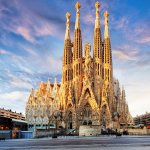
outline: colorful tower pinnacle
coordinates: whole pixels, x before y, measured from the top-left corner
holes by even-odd
[[[63,71],[62,76],[62,83],[66,83],[71,80],[72,80],[72,65],[71,67],[72,61],[72,45],[70,35],[70,17],[71,17],[70,13],[67,12],[66,15],[66,20],[67,18],[66,25],[66,31],[65,35],[64,48],[63,63],[63,68],[62,66]]]
[[[81,93],[82,81],[82,39],[80,25],[80,8],[81,6],[79,2],[77,2],[76,5],[76,19],[75,26],[74,35],[73,56],[73,80],[75,84],[76,89],[78,86],[78,90],[75,94],[76,99],[78,99]]]
[[[105,19],[105,23],[104,38],[104,50],[103,54],[105,55],[103,55],[104,59],[103,57],[104,61],[104,80],[106,84],[110,84],[108,83],[112,82],[113,77],[112,76],[113,72],[112,74],[112,68],[113,70],[112,65],[112,57],[111,46],[109,33],[108,24],[108,19],[109,13],[106,11],[104,14]]]
[[[82,40],[80,26],[80,17],[79,19],[80,15],[80,8],[81,6],[79,2],[77,2],[76,5],[76,20],[75,24],[74,39],[74,50],[73,57],[74,61],[81,59],[82,59]],[[81,73],[80,71],[82,70],[77,70],[76,75],[77,73],[77,75]]]
[[[70,19],[71,15],[68,11],[66,14],[66,19],[67,19],[66,24],[66,28],[65,41],[67,39],[71,39],[70,36]]]
[[[98,98],[100,94],[101,89],[102,77],[102,40],[101,33],[100,22],[99,11],[100,3],[98,2],[95,3],[96,13],[95,25],[94,32],[94,36],[93,51],[94,68],[94,89],[98,102],[99,103],[100,103],[100,99]]]
[[[76,16],[75,29],[80,29],[80,8],[81,6],[79,2],[77,2],[76,5]]]

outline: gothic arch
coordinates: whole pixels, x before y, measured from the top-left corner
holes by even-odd
[[[72,105],[73,104],[69,104],[66,110],[65,120],[66,124],[66,128],[68,129],[72,129],[73,127],[73,119],[74,121],[73,117],[74,109]]]
[[[105,103],[101,105],[100,112],[100,118],[101,126],[105,127],[107,127],[105,128],[110,127],[111,119],[111,114],[107,103]]]
[[[93,92],[91,87],[90,82],[88,85],[88,82],[86,86],[85,84],[82,90],[81,96],[79,100],[79,104],[77,105],[82,106],[86,104],[86,102],[90,102],[89,103],[93,110],[94,108],[96,112],[97,110],[98,112],[98,106]]]

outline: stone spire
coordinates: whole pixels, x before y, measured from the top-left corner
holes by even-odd
[[[66,20],[67,18],[66,25],[66,29],[65,40],[68,39],[70,39],[70,19],[71,15],[68,11],[66,14]]]
[[[34,96],[34,89],[32,87],[30,96],[33,98]]]
[[[109,33],[108,22],[108,18],[109,14],[108,11],[105,11],[104,16],[105,20],[104,24],[105,23],[104,37],[105,39],[108,38],[109,38]]]
[[[126,100],[126,96],[124,87],[122,87],[122,101],[125,102]]]
[[[108,19],[109,13],[106,11],[104,14],[105,19],[105,23],[104,38],[104,46],[103,50],[104,50],[103,54],[104,66],[104,80],[107,82],[109,82],[113,80],[112,74],[113,76],[112,68],[113,70],[112,65],[112,58],[111,45],[109,33],[108,28]]]
[[[95,3],[96,13],[95,25],[94,32],[93,47],[93,52],[94,68],[94,88],[95,94],[97,98],[98,103],[100,104],[100,101],[99,96],[101,91],[102,75],[102,65],[103,67],[102,62],[102,38],[101,33],[100,22],[100,18],[99,13],[100,3],[98,2]]]
[[[83,60],[82,55],[82,38],[80,26],[80,18],[79,20],[80,14],[80,10],[79,10],[81,6],[79,2],[77,2],[76,5],[76,18],[75,27],[74,34],[73,51],[73,78],[75,85],[75,86],[73,87],[78,88],[78,92],[76,91],[75,95],[76,99],[76,103],[77,102],[81,94],[82,88],[82,64]]]
[[[80,23],[79,19],[80,13],[79,9],[81,6],[79,2],[77,2],[76,5],[76,20],[75,24],[74,39],[74,49],[73,58],[74,60],[78,60],[82,58],[82,40],[80,27]],[[80,72],[79,69],[78,71]]]
[[[114,100],[113,93],[114,89],[113,82],[113,75],[112,58],[111,45],[108,29],[108,17],[109,15],[107,11],[104,13],[105,21],[105,27],[104,36],[103,53],[103,72],[104,86],[106,90],[106,92],[108,96],[108,99],[106,96],[105,99],[107,99],[109,106],[110,110],[113,110],[114,108]]]
[[[95,3],[96,13],[95,25],[94,34],[94,41],[93,46],[94,44],[93,50],[94,48],[93,57],[95,59],[101,59],[102,57],[102,42],[101,38],[102,39],[101,35],[100,22],[99,11],[100,3],[98,2]],[[100,76],[101,70],[100,72],[100,67],[99,65],[99,70],[97,71],[99,74]],[[102,62],[99,62],[102,60],[98,60],[98,62],[100,66]]]
[[[63,68],[62,73],[63,71],[62,76],[62,83],[66,83],[68,81],[72,79],[72,70],[71,66],[72,60],[72,54],[73,56],[72,51],[72,45],[70,35],[70,19],[71,15],[68,11],[66,14],[66,21],[67,19],[66,24],[66,31],[65,35],[64,48],[63,59],[63,63],[62,70]]]
[[[50,84],[50,79],[48,78],[47,86],[47,90],[51,89],[50,88],[51,82]]]
[[[32,87],[31,92],[29,96],[28,102],[30,103],[34,98],[34,89]]]
[[[80,8],[81,6],[79,2],[77,2],[76,5],[76,16],[75,29],[79,29],[80,27]]]
[[[100,3],[98,1],[95,3],[96,13],[95,25],[95,29],[98,28],[100,28],[100,22],[99,11]]]

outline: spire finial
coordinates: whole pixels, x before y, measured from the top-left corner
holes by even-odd
[[[70,19],[71,15],[68,11],[66,14],[66,18],[69,19]]]
[[[108,11],[105,11],[104,14],[105,21],[105,25],[104,38],[109,38],[108,24],[108,18],[109,14]]]
[[[96,12],[96,16],[95,25],[95,29],[98,28],[100,28],[100,22],[99,15],[99,11],[100,3],[97,1],[95,4]]]
[[[76,4],[76,8],[78,11],[81,7],[81,5],[78,1]]]
[[[65,39],[70,39],[70,19],[71,15],[68,11],[66,14],[66,20],[67,18],[66,25],[66,30]]]
[[[105,17],[108,17],[109,15],[108,11],[105,11],[104,14]]]
[[[97,1],[95,4],[96,9],[98,9],[100,7],[100,3]]]
[[[80,28],[80,20],[79,22],[80,12],[81,5],[78,1],[75,6],[76,8],[76,18],[75,29]]]

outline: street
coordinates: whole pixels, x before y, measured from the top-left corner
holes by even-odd
[[[0,141],[0,149],[7,150],[25,150],[29,149],[34,150],[54,149],[59,150],[63,150],[68,149],[68,150],[72,149],[75,150],[79,149],[86,150],[111,150],[149,150],[150,148],[150,136],[124,136],[120,137],[110,136],[101,136],[99,137],[59,137],[56,139],[49,138],[37,139],[24,139],[12,140]]]

